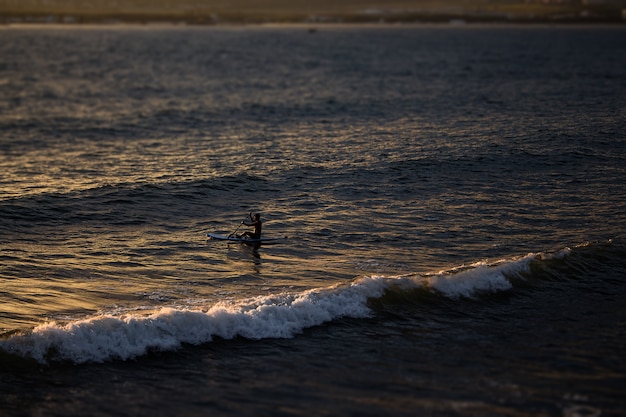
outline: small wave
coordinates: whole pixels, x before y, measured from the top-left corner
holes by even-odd
[[[43,324],[26,333],[12,336],[0,342],[0,349],[44,363],[50,360],[64,360],[76,363],[99,362],[114,359],[124,360],[140,356],[151,350],[167,351],[179,348],[183,343],[200,344],[210,342],[216,337],[231,339],[239,336],[250,339],[281,338],[293,337],[304,329],[342,317],[366,317],[371,313],[366,304],[368,297],[380,296],[384,288],[382,281],[367,278],[346,287],[332,287],[319,290],[311,290],[296,294],[285,294],[268,297],[261,297],[243,301],[217,304],[205,310],[192,310],[184,308],[166,308],[146,317],[131,315],[120,316],[101,315],[61,325],[54,322]]]
[[[73,225],[86,221],[96,221],[126,224],[146,224],[161,218],[170,219],[175,215],[206,216],[206,202],[229,193],[240,193],[250,187],[251,182],[257,186],[264,183],[262,178],[243,173],[232,175],[189,181],[180,181],[145,183],[126,182],[117,184],[107,184],[81,190],[71,190],[67,192],[50,192],[0,200],[0,217],[31,226],[35,224],[48,224],[53,221],[57,224],[69,224]]]
[[[149,316],[125,315],[101,315],[61,325],[54,322],[43,324],[24,334],[14,335],[0,342],[0,349],[42,362],[50,360],[67,360],[75,363],[98,362],[114,359],[124,360],[143,355],[152,349],[163,351],[177,349],[184,343],[199,344],[210,342],[216,337],[227,339],[242,337],[250,339],[281,338],[293,337],[305,329],[344,317],[363,318],[372,314],[367,300],[381,297],[391,286],[411,289],[428,285],[448,295],[467,295],[473,291],[488,288],[499,290],[508,288],[502,281],[501,271],[518,268],[522,260],[494,267],[479,265],[460,272],[443,273],[429,277],[395,277],[373,276],[360,278],[347,285],[340,285],[293,294],[284,294],[218,304],[202,310],[193,310],[185,308],[165,308]]]
[[[479,293],[504,291],[513,288],[511,278],[516,277],[521,277],[521,275],[530,271],[530,265],[532,261],[536,259],[538,255],[532,253],[520,258],[510,260],[506,259],[491,262],[483,261],[477,262],[468,266],[463,266],[447,271],[443,271],[426,277],[425,280],[428,286],[451,298],[468,297],[472,297]]]
[[[580,247],[551,253],[540,253],[490,262],[483,261],[431,274],[408,276],[368,276],[359,278],[348,284],[339,284],[324,288],[224,302],[202,308],[195,302],[193,308],[189,306],[164,308],[150,315],[135,313],[100,315],[63,324],[52,322],[41,325],[25,333],[6,335],[0,342],[0,350],[44,363],[51,361],[68,361],[76,363],[99,362],[118,359],[125,360],[143,355],[150,351],[165,351],[179,349],[184,343],[197,345],[211,342],[215,338],[231,339],[241,337],[254,340],[270,338],[291,338],[308,328],[343,318],[367,318],[375,313],[370,307],[371,300],[378,300],[390,293],[412,294],[418,289],[454,300],[511,290],[518,280],[526,280],[534,276],[534,270],[555,262],[567,263],[579,256],[589,256],[589,248]],[[622,256],[622,249],[617,249],[616,256]],[[599,252],[598,247],[592,247],[592,251]]]

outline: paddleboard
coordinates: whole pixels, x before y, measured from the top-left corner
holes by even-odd
[[[254,239],[247,237],[226,236],[224,235],[213,233],[207,233],[207,238],[214,240],[226,241],[235,242],[256,244],[261,243],[270,242],[279,240],[279,238],[266,238]]]

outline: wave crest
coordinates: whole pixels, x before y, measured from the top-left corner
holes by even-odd
[[[231,339],[241,337],[254,340],[270,338],[291,338],[308,328],[343,318],[366,318],[375,313],[370,307],[372,301],[399,294],[411,297],[417,289],[420,297],[434,293],[452,300],[475,297],[511,290],[518,282],[539,279],[543,276],[542,270],[552,268],[553,263],[566,264],[581,261],[576,257],[587,258],[590,250],[607,256],[601,247],[567,249],[554,253],[530,254],[520,257],[489,262],[484,261],[431,274],[406,276],[369,276],[357,278],[352,282],[290,294],[286,293],[218,303],[201,308],[184,306],[164,308],[150,315],[126,314],[99,315],[63,324],[52,322],[41,325],[25,333],[7,335],[0,343],[0,350],[44,363],[51,361],[70,361],[75,363],[96,362],[118,359],[125,360],[143,355],[150,351],[165,351],[179,349],[184,343],[197,345],[210,342],[215,338]],[[616,247],[616,255],[622,256],[623,250]]]
[[[293,337],[304,329],[342,317],[361,318],[371,313],[366,304],[369,297],[382,294],[384,287],[382,281],[371,278],[361,280],[346,287],[339,286],[307,291],[296,294],[285,294],[249,299],[242,302],[219,303],[205,310],[192,310],[184,308],[164,308],[148,316],[122,315],[100,315],[62,325],[52,322],[35,327],[32,331],[0,341],[0,348],[7,352],[34,359],[43,363],[49,360],[67,360],[75,363],[98,362],[113,359],[128,359],[143,355],[151,350],[167,351],[179,348],[183,343],[198,344],[210,342],[216,337],[227,339],[242,337],[250,339],[279,338]]]

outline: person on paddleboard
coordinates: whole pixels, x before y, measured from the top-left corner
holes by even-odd
[[[243,238],[244,237],[248,237],[252,239],[260,239],[262,230],[262,224],[259,213],[256,213],[253,218],[251,212],[249,215],[251,223],[243,222],[244,225],[250,227],[255,227],[253,232],[248,231],[243,233],[239,237]]]

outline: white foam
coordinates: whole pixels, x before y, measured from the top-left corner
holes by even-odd
[[[145,317],[141,312],[100,315],[63,324],[51,322],[39,326],[27,333],[13,336],[0,341],[0,349],[44,362],[52,357],[77,363],[98,362],[114,359],[124,360],[140,356],[151,350],[174,350],[184,343],[199,344],[210,342],[215,337],[230,339],[240,336],[251,339],[278,338],[289,338],[310,327],[319,325],[342,317],[361,318],[372,313],[367,304],[368,299],[381,297],[386,289],[392,286],[405,290],[428,286],[451,298],[470,297],[479,292],[508,290],[512,286],[505,275],[514,274],[527,269],[535,255],[528,255],[522,258],[488,264],[483,262],[424,277],[395,277],[373,276],[360,278],[348,284],[306,291],[294,294],[289,293],[221,303],[201,308],[195,299],[194,307],[165,308]]]
[[[518,276],[521,272],[525,272],[529,270],[529,266],[531,261],[536,258],[536,254],[528,254],[527,256],[512,260],[502,260],[490,263],[484,262],[478,262],[466,267],[457,268],[451,271],[441,272],[426,278],[426,284],[445,295],[452,298],[467,297],[472,297],[481,292],[497,292],[511,289],[512,285],[506,276]]]
[[[45,362],[52,351],[57,359],[69,360],[76,363],[99,362],[111,359],[127,359],[139,356],[151,349],[170,350],[177,348],[183,343],[199,344],[209,342],[215,337],[230,339],[239,336],[254,339],[292,337],[306,328],[324,323],[340,317],[364,317],[371,313],[366,304],[368,298],[380,296],[384,288],[383,281],[371,278],[361,280],[346,286],[338,286],[292,294],[284,294],[267,297],[260,297],[239,302],[223,303],[212,306],[205,311],[197,310],[165,308],[147,317],[131,315],[116,316],[110,315],[100,315],[62,325],[52,322],[35,327],[31,332],[0,341],[0,346],[3,350]]]

